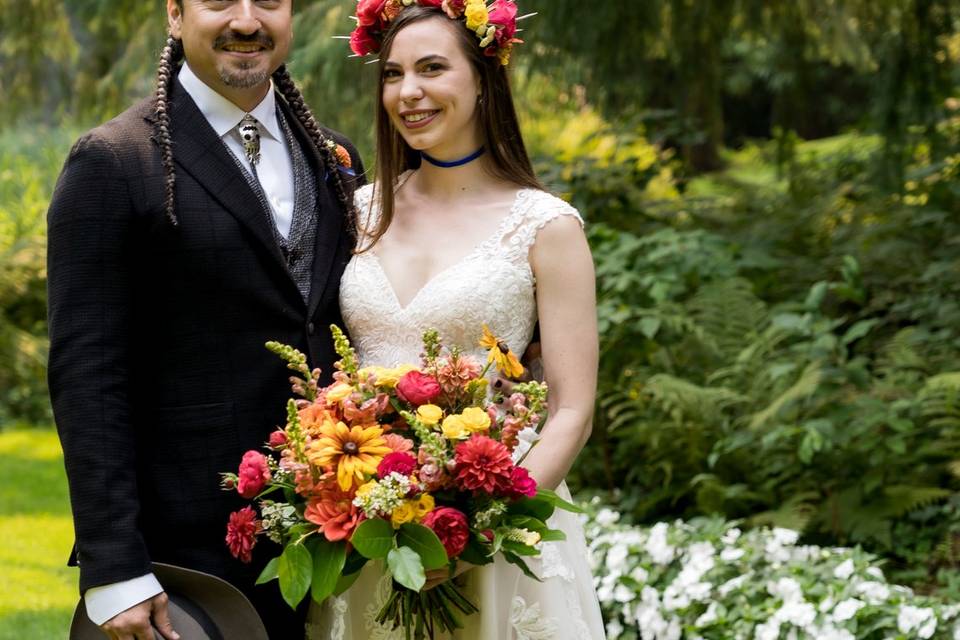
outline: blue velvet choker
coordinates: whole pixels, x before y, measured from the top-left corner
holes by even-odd
[[[451,161],[442,161],[435,158],[422,151],[420,153],[421,157],[432,165],[443,168],[452,168],[462,166],[469,163],[483,155],[485,151],[485,147],[480,147],[478,150],[465,157]]]

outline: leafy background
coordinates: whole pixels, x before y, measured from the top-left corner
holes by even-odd
[[[585,213],[597,267],[602,358],[594,432],[570,479],[585,494],[599,494],[636,524],[708,514],[800,529],[808,543],[857,545],[884,558],[891,578],[951,600],[960,597],[960,32],[960,5],[949,0],[651,1],[636,3],[524,0],[521,12],[540,12],[528,21],[511,70],[528,144],[547,183]],[[0,415],[0,430],[50,429],[46,384],[44,213],[63,158],[76,135],[148,93],[164,27],[162,4],[119,0],[0,0],[0,149]],[[349,32],[350,1],[304,0],[296,4],[296,46],[290,63],[321,120],[351,135],[371,159],[373,68],[347,57],[343,41],[331,37]],[[0,522],[20,516],[15,507]]]

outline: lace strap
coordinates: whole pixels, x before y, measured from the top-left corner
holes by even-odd
[[[528,190],[521,193],[521,200],[509,220],[502,239],[502,246],[509,259],[516,264],[523,264],[527,263],[530,250],[535,243],[538,232],[550,222],[562,216],[573,216],[583,228],[585,222],[577,209],[559,198],[543,191]]]
[[[374,202],[372,203],[374,187],[374,183],[368,183],[355,191],[354,196],[354,202],[357,213],[357,223],[358,235],[362,237],[372,232],[376,225],[379,219],[379,210]]]

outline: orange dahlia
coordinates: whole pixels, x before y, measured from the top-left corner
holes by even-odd
[[[321,531],[326,539],[333,542],[348,539],[362,518],[362,513],[353,503],[353,492],[335,490],[321,491],[317,497],[310,500],[304,514],[305,519],[320,526]]]
[[[362,482],[365,474],[374,474],[383,456],[392,451],[383,438],[383,430],[376,424],[349,428],[342,422],[321,425],[319,432],[320,437],[311,443],[307,455],[311,462],[319,467],[332,466],[336,468],[338,484],[343,491],[348,491],[355,481]]]

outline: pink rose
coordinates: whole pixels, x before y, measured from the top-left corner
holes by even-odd
[[[430,403],[441,394],[441,388],[436,379],[428,375],[415,370],[407,373],[397,382],[396,389],[399,397],[403,400],[409,403],[417,406]]]
[[[526,468],[520,467],[514,467],[511,476],[512,487],[509,491],[510,495],[515,498],[528,497],[535,497],[537,492],[537,482],[530,476]]]
[[[502,47],[512,41],[516,33],[516,22],[517,6],[512,0],[495,0],[487,20],[498,27],[495,35],[498,45]]]
[[[439,8],[442,6],[444,0],[418,0],[418,4],[422,6],[428,7]]]
[[[244,454],[238,473],[238,482],[237,489],[241,496],[248,499],[254,498],[271,478],[271,474],[264,455],[254,450],[250,450]]]
[[[284,430],[278,429],[270,434],[268,442],[269,447],[276,450],[286,446],[287,442],[287,435]]]
[[[405,476],[410,476],[416,468],[416,460],[412,454],[405,452],[393,452],[388,454],[382,459],[377,468],[377,474],[382,479],[395,472]]]
[[[449,507],[437,507],[423,518],[422,524],[434,531],[443,544],[449,558],[455,558],[464,550],[469,539],[469,529],[466,515],[459,510]]]

